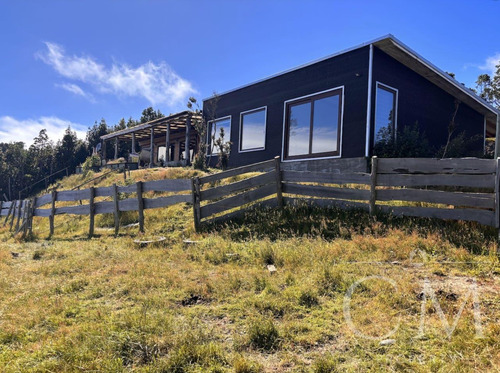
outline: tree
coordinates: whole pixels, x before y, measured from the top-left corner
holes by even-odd
[[[86,135],[86,139],[88,147],[88,154],[92,154],[95,148],[101,141],[101,136],[105,135],[111,132],[109,127],[108,127],[104,118],[103,117],[99,123],[96,121],[92,127],[89,127]]]
[[[148,107],[142,111],[142,115],[140,119],[140,123],[144,123],[157,119],[165,117],[165,115],[158,109],[156,112],[152,107]]]
[[[73,173],[76,166],[84,162],[88,153],[85,147],[85,143],[77,138],[76,133],[72,131],[70,126],[68,126],[61,141],[58,141],[56,147],[55,158],[58,171],[67,167],[70,173]]]
[[[481,97],[496,107],[500,109],[500,62],[496,67],[496,71],[493,77],[488,74],[483,74],[478,76],[476,83],[476,88],[480,96]]]

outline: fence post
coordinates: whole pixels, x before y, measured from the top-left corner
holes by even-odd
[[[375,156],[372,157],[371,177],[370,192],[369,213],[372,217],[375,214],[376,210],[376,192],[377,178],[377,174],[378,158]]]
[[[138,208],[139,227],[139,231],[144,234],[144,202],[142,194],[143,190],[143,182],[139,180],[136,184],[137,188]]]
[[[9,207],[9,210],[8,210],[6,218],[5,218],[3,226],[5,227],[6,223],[7,224],[9,217],[13,210],[14,204],[15,206],[15,201],[11,201],[11,203]]]
[[[33,230],[33,219],[35,212],[36,207],[37,197],[34,197],[32,200],[31,206],[28,223],[28,230],[29,234],[32,234]]]
[[[26,202],[20,200],[19,208],[18,210],[16,224],[15,229],[15,233],[18,233],[19,230],[21,217],[24,211]]]
[[[12,231],[14,222],[15,220],[16,213],[16,209],[20,207],[19,206],[18,200],[16,200],[13,202],[14,206],[12,212],[12,214],[9,231]]]
[[[496,160],[495,186],[495,227],[498,231],[497,254],[500,252],[498,245],[500,242],[500,158],[499,156]]]
[[[56,209],[55,204],[56,204],[57,196],[57,190],[53,190],[51,194],[52,196],[51,208],[51,212],[49,218],[50,231],[49,236],[51,238],[54,233],[54,221]]]
[[[280,156],[276,156],[274,159],[275,163],[275,176],[277,192],[277,204],[279,208],[282,208],[283,206],[282,185],[282,182],[280,166]]]
[[[114,216],[115,234],[116,237],[119,233],[120,221],[119,207],[118,196],[118,188],[117,184],[113,184],[113,192],[114,212]]]
[[[89,189],[89,215],[90,219],[89,226],[89,237],[92,237],[94,234],[95,214],[95,187],[91,186]]]
[[[196,232],[200,231],[199,230],[200,224],[200,186],[199,177],[196,177],[191,179],[192,189],[192,198],[193,210],[194,224]]]

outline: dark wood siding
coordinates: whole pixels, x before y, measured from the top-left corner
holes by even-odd
[[[369,47],[365,47],[319,62],[220,96],[216,110],[216,118],[231,115],[231,153],[229,159],[229,166],[234,167],[270,159],[281,154],[282,145],[284,102],[288,100],[338,87],[344,85],[344,108],[342,146],[342,157],[363,157],[365,152],[368,71]],[[239,153],[239,139],[240,113],[252,109],[267,105],[266,150]],[[204,102],[204,109],[211,104],[209,100]],[[215,155],[212,160],[212,165],[216,163]]]
[[[398,132],[406,125],[411,125],[418,121],[420,127],[433,147],[438,148],[446,143],[448,132],[448,126],[454,111],[454,97],[380,50],[374,46],[373,68],[372,103],[371,125],[373,138],[373,133],[375,113],[376,81],[398,89],[398,109],[397,120]],[[484,129],[484,116],[462,103],[459,108],[456,118],[457,128],[455,134],[465,131],[468,138],[476,135],[483,135]]]

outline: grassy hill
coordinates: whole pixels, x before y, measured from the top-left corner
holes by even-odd
[[[191,206],[179,205],[170,208],[146,211],[146,233],[139,236],[137,226],[122,229],[119,237],[113,237],[112,220],[102,215],[97,221],[96,238],[87,239],[88,217],[56,216],[55,236],[48,241],[48,219],[34,220],[34,240],[25,243],[12,236],[5,227],[0,229],[0,372],[13,372],[344,372],[388,371],[437,372],[498,371],[500,366],[500,266],[496,254],[496,231],[470,223],[439,222],[421,219],[396,219],[386,216],[372,218],[362,211],[319,210],[302,206],[250,212],[238,221],[206,226],[201,234],[194,231]],[[189,177],[196,171],[183,169],[133,171],[129,181]],[[477,334],[472,300],[466,296],[476,280],[483,336]],[[167,237],[161,244],[141,248],[133,243],[138,236],[146,238]],[[440,315],[451,325],[466,300],[465,306],[453,333],[448,337]],[[123,174],[111,174],[98,183],[99,187],[123,182]],[[423,291],[426,278],[443,313],[429,297],[423,302]],[[82,182],[81,176],[74,175],[62,181],[60,187],[68,189]],[[358,282],[349,304],[351,323],[346,320],[346,293]],[[124,223],[134,223],[135,215],[126,214]],[[266,265],[275,265],[277,272],[270,274]],[[380,345],[382,338],[394,340]],[[394,335],[385,336],[394,328]]]

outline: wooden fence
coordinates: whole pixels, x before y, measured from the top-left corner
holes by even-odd
[[[89,236],[94,234],[94,215],[108,213],[114,214],[115,235],[119,232],[120,211],[138,211],[140,231],[144,231],[144,209],[160,208],[179,203],[192,203],[195,226],[197,230],[202,223],[216,219],[225,219],[240,214],[248,208],[256,206],[282,206],[286,204],[307,203],[325,207],[362,208],[373,214],[379,211],[399,216],[409,216],[471,221],[500,228],[499,204],[500,200],[500,160],[476,159],[454,159],[372,158],[370,168],[365,158],[340,159],[297,162],[281,162],[278,158],[194,179],[162,180],[136,183],[132,185],[91,188],[83,190],[56,191],[37,198],[0,203],[0,216],[5,217],[4,225],[10,225],[10,229],[24,234],[32,230],[32,217],[49,217],[51,236],[54,232],[54,217],[61,214],[90,215]],[[176,194],[152,198],[144,198],[144,192],[171,192]],[[78,205],[64,206],[56,202],[80,201]],[[100,197],[112,197],[110,202]]]
[[[456,220],[475,221],[485,225],[499,227],[499,161],[488,159],[426,159],[400,158],[394,159],[373,157],[370,172],[366,172],[366,165],[359,159],[337,159],[322,163],[306,162],[281,162],[277,159],[235,169],[203,178],[195,179],[193,189],[195,205],[194,212],[195,223],[197,227],[204,221],[232,216],[242,213],[237,208],[242,206],[247,207],[252,203],[275,194],[275,199],[267,199],[264,203],[268,205],[307,203],[325,207],[358,208],[367,209],[372,215],[379,211],[399,216],[425,217]],[[262,174],[221,186],[213,186],[205,191],[201,188],[206,184],[256,171],[264,172]],[[202,206],[203,200],[212,202]],[[229,216],[223,214],[231,209]]]
[[[55,216],[63,214],[84,215],[90,215],[89,232],[90,237],[94,234],[94,218],[96,214],[114,213],[114,222],[115,234],[118,234],[120,226],[120,212],[129,211],[138,211],[139,228],[142,233],[144,229],[144,210],[149,209],[165,207],[179,203],[192,202],[192,194],[177,194],[153,198],[145,198],[142,193],[151,192],[186,192],[191,191],[191,179],[168,179],[163,180],[144,182],[138,182],[134,184],[125,186],[95,187],[79,190],[56,191],[36,198],[3,203],[0,207],[0,216],[5,217],[4,226],[10,223],[10,229],[18,233],[22,231],[24,235],[32,230],[32,223],[33,217],[49,217],[50,237],[54,232],[54,224]],[[57,202],[76,202],[80,204],[69,206],[57,206]],[[96,201],[100,197],[111,197],[111,201],[102,200]],[[135,197],[121,199],[122,196],[129,196],[135,193]],[[87,200],[88,204],[82,204],[83,200]]]

